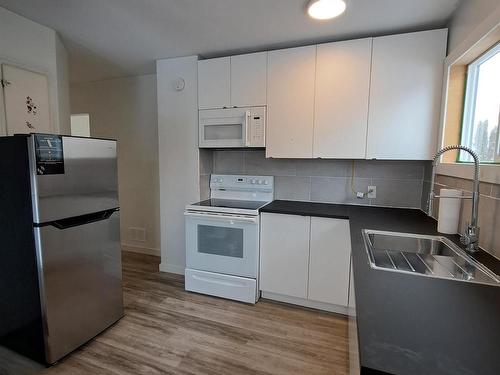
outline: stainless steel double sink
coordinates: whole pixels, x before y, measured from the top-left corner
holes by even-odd
[[[500,277],[470,256],[446,237],[371,230],[363,230],[363,235],[371,268],[386,271],[404,273],[439,278],[459,280],[500,286]]]

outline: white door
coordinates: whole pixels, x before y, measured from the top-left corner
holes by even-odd
[[[431,159],[436,150],[439,122],[444,59],[446,53],[447,29],[428,31],[373,38],[373,49],[367,146],[367,158],[388,159],[404,159],[427,160]]]
[[[314,102],[316,56],[316,45],[268,52],[267,104],[268,118],[266,133],[266,156],[278,158],[312,158]]]
[[[348,306],[350,263],[351,244],[350,239],[349,220],[314,217],[311,217],[311,223],[309,277],[308,298],[311,300],[338,305],[344,307]]]
[[[317,50],[315,102],[313,157],[318,158],[337,158],[364,159],[366,155],[366,138],[368,115],[372,38],[318,45]]]
[[[231,77],[230,81],[231,89],[231,106],[241,107],[262,106],[266,105],[267,56],[267,52],[259,52],[250,54],[231,56]]]
[[[262,291],[307,299],[308,283],[309,243],[310,217],[303,216],[262,213],[261,218],[261,258],[260,285]]]
[[[32,133],[52,133],[53,131],[50,120],[48,88],[48,80],[46,75],[30,71],[9,65],[3,63],[2,68],[3,81],[7,83],[4,89],[4,94],[7,134],[8,135]]]
[[[198,62],[198,103],[199,109],[206,109],[230,107],[230,57],[223,57],[214,59],[202,60]]]

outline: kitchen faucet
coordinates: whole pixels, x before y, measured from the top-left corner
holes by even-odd
[[[472,196],[465,197],[465,196],[455,198],[458,199],[472,199],[472,206],[471,219],[466,231],[460,238],[461,243],[466,246],[466,250],[471,253],[476,253],[479,249],[479,235],[478,218],[479,196],[480,198],[479,189],[479,160],[478,156],[471,148],[460,145],[450,145],[439,150],[435,155],[433,159],[433,165],[431,183],[431,190],[429,195],[428,208],[428,215],[432,216],[434,198],[442,198],[438,195],[435,195],[434,190],[435,168],[437,164],[439,157],[447,151],[456,150],[462,150],[468,152],[472,157],[474,161],[474,180]]]

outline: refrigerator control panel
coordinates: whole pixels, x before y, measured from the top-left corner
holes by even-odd
[[[63,144],[62,137],[58,135],[35,134],[34,139],[36,163],[36,169],[37,175],[45,175],[64,174],[64,163]]]

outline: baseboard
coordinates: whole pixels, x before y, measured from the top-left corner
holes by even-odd
[[[340,314],[347,315],[348,311],[347,307],[326,303],[308,300],[306,299],[288,296],[283,295],[279,294],[266,292],[262,292],[261,298],[268,299],[277,301],[301,306]]]
[[[140,246],[129,244],[122,243],[121,246],[123,251],[131,252],[150,255],[157,256],[159,257],[161,254],[160,249]]]
[[[185,267],[183,266],[174,265],[165,263],[162,262],[159,267],[160,272],[172,273],[175,274],[184,275],[185,273]]]

